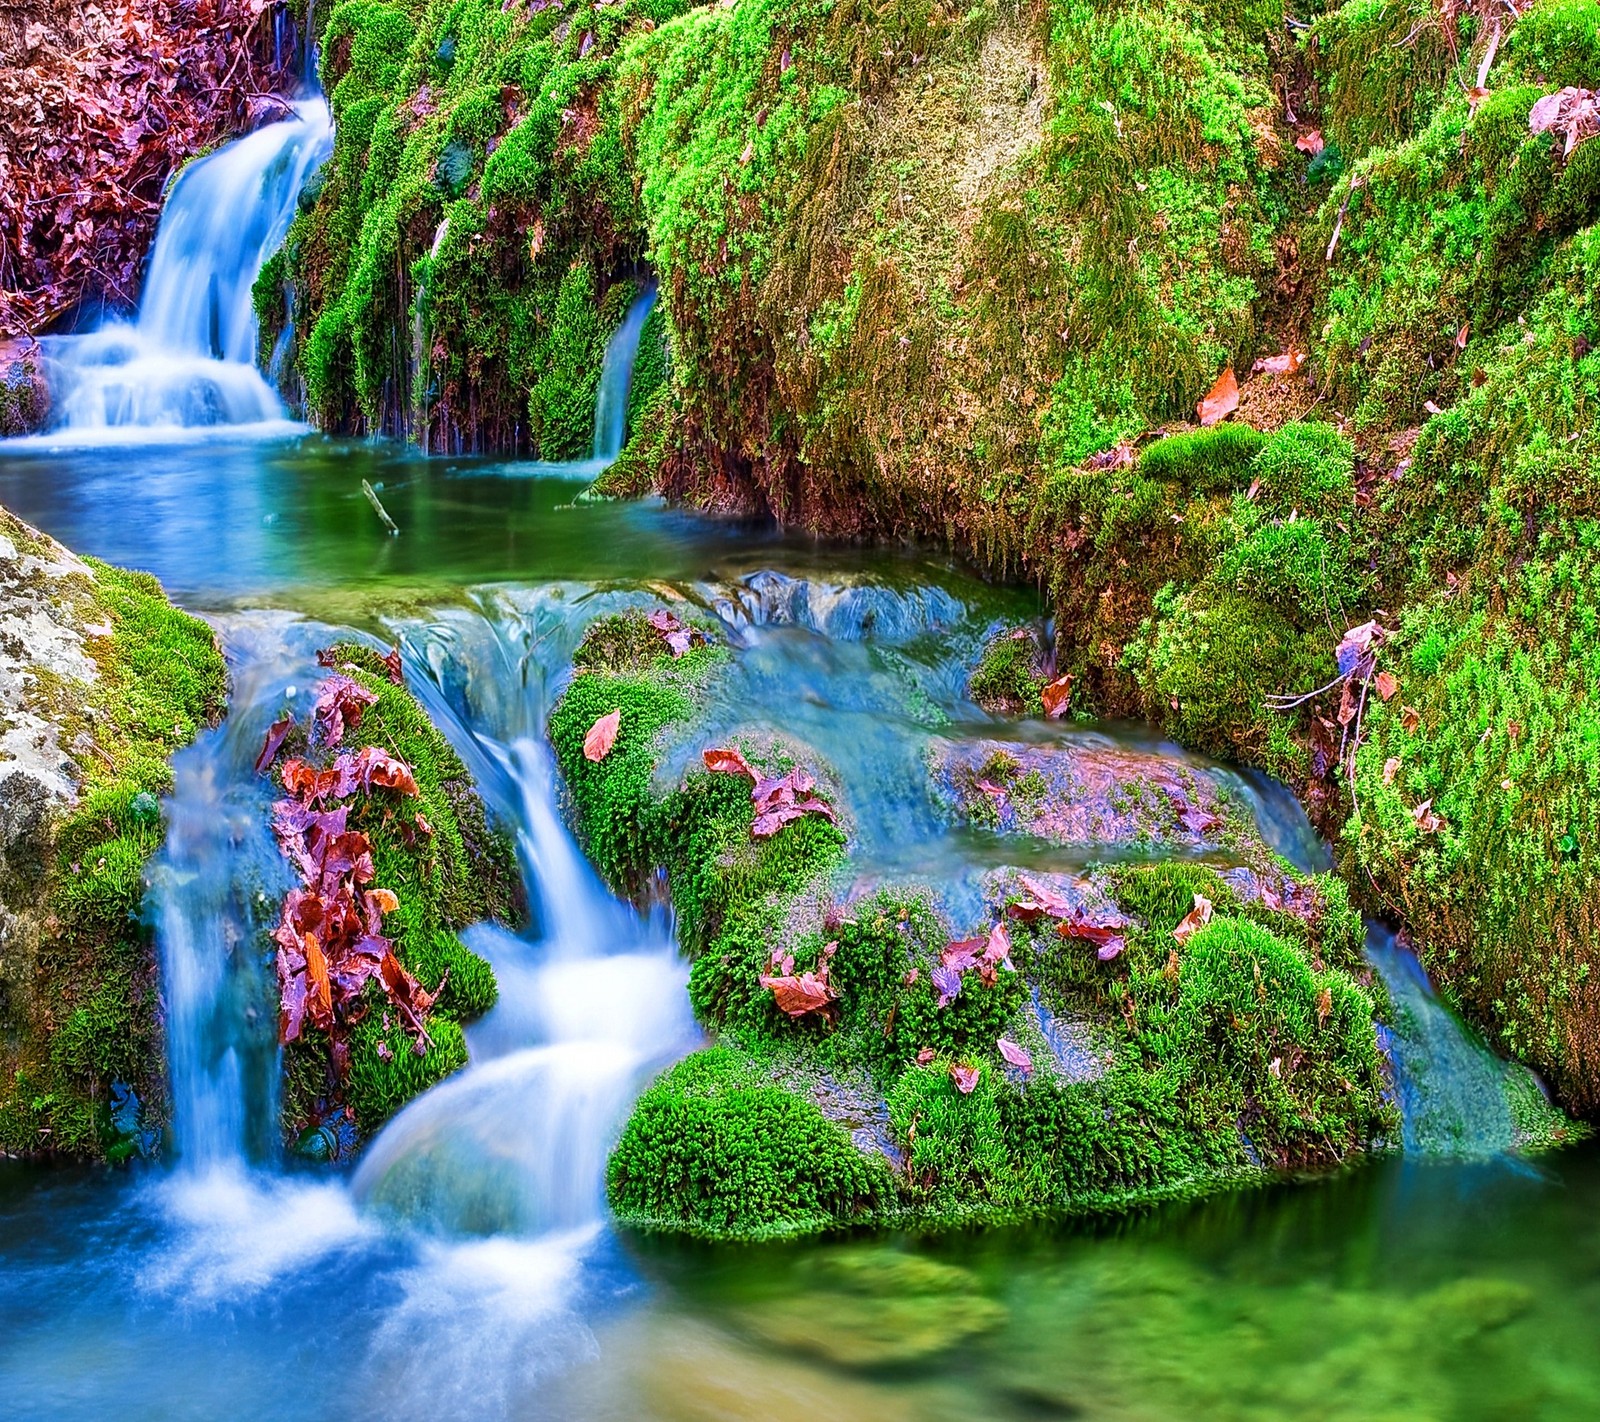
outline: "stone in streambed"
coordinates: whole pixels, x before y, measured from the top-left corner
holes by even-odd
[[[930,749],[931,771],[938,791],[956,818],[976,827],[1035,837],[1060,845],[1141,845],[1194,851],[1221,848],[1229,822],[1228,808],[1211,778],[1177,757],[1105,744],[1035,744],[987,739],[964,741],[936,739]]]

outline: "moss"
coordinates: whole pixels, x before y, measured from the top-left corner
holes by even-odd
[[[168,758],[223,713],[227,669],[208,626],[174,608],[152,577],[86,559],[92,574],[87,585],[66,590],[87,623],[110,627],[109,636],[91,638],[86,646],[98,667],[96,679],[84,685],[38,686],[37,695],[52,695],[63,744],[91,743],[97,750],[82,757],[79,804],[60,822],[42,892],[51,916],[30,981],[7,981],[0,1002],[8,1045],[6,1078],[0,1091],[0,1150],[25,1154],[52,1152],[91,1157],[128,1153],[128,1143],[164,1118],[164,1094],[153,942],[142,912],[145,864],[165,838],[157,800],[173,788]],[[131,1088],[146,1117],[127,1129],[112,1118],[113,1087]],[[6,516],[6,533],[14,538],[24,527]]]
[[[893,1193],[889,1173],[881,1161],[861,1155],[842,1128],[826,1120],[816,1105],[770,1082],[754,1064],[728,1048],[714,1047],[693,1054],[655,1082],[639,1101],[608,1164],[607,1187],[612,1206],[624,1224],[715,1236],[767,1239],[812,1233],[871,1216]]]
[[[1011,715],[1039,715],[1044,712],[1040,694],[1046,682],[1037,638],[1032,629],[1020,628],[997,634],[985,647],[968,681],[967,693],[977,705],[994,714]]]
[[[375,884],[396,893],[399,903],[383,922],[397,957],[427,991],[440,993],[427,1022],[432,1044],[418,1055],[415,1040],[375,987],[368,987],[371,1000],[350,1033],[348,1076],[342,1080],[332,1065],[326,1041],[313,1033],[289,1048],[282,1108],[283,1135],[288,1143],[348,1106],[360,1135],[371,1135],[409,1099],[467,1062],[460,1023],[485,1013],[497,1000],[497,987],[490,965],[460,942],[459,931],[484,919],[517,922],[524,912],[514,850],[507,834],[491,827],[467,769],[406,687],[390,682],[377,651],[359,644],[339,644],[328,651],[332,662],[378,698],[365,712],[352,739],[383,747],[411,767],[420,791],[416,802],[397,812],[388,796],[357,794],[348,823],[371,841]],[[432,833],[418,830],[414,816],[420,811]]]
[[[1247,425],[1228,423],[1190,433],[1171,436],[1149,445],[1140,457],[1140,472],[1147,478],[1202,492],[1213,492],[1249,482],[1247,472],[1253,460],[1267,442],[1266,437]]]

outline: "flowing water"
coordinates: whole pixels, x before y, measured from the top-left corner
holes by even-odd
[[[177,429],[198,432],[243,425],[264,432],[293,430],[281,401],[256,368],[257,327],[250,290],[265,261],[282,243],[306,179],[331,151],[331,120],[322,98],[296,102],[283,119],[186,166],[172,184],[163,211],[136,320],[113,320],[92,333],[45,339],[44,345],[53,405],[50,430],[43,438],[53,443],[128,442],[136,433],[169,441]]]
[[[597,402],[594,459],[567,466],[421,458],[384,445],[282,435],[280,407],[255,372],[247,287],[327,139],[325,111],[314,105],[187,170],[169,203],[138,324],[65,341],[51,352],[65,428],[49,439],[0,443],[0,502],[83,552],[154,571],[183,603],[213,618],[233,672],[230,717],[180,754],[148,905],[161,959],[173,1124],[160,1159],[118,1172],[0,1162],[0,1392],[8,1418],[335,1418],[975,1419],[1588,1418],[1600,1407],[1599,1151],[1581,1148],[1531,1166],[1512,1157],[1500,1064],[1439,1005],[1411,958],[1376,927],[1368,947],[1397,1007],[1391,1040],[1408,1154],[1351,1171],[1104,1222],[926,1240],[873,1237],[744,1250],[618,1236],[608,1224],[601,1185],[606,1152],[641,1085],[697,1042],[669,915],[613,901],[567,834],[543,723],[588,620],[669,591],[719,619],[734,653],[709,733],[757,732],[803,742],[837,772],[865,875],[922,876],[961,926],[981,912],[980,876],[1017,849],[947,823],[928,784],[927,755],[942,740],[1030,738],[1182,758],[1249,806],[1272,846],[1307,867],[1325,853],[1282,788],[1179,751],[1142,728],[999,724],[965,699],[964,669],[994,629],[1040,613],[1028,594],[986,586],[948,559],[787,541],[762,524],[685,516],[657,504],[573,502],[574,483],[621,448],[631,365],[654,292],[644,292],[610,343]],[[502,987],[498,1006],[468,1030],[469,1066],[401,1111],[348,1172],[286,1163],[276,1145],[275,1007],[263,935],[287,878],[264,823],[268,791],[251,766],[265,723],[317,681],[315,648],[352,633],[400,643],[410,683],[476,775],[495,814],[515,831],[533,915],[523,935],[483,924],[468,932]],[[176,437],[202,426],[215,437],[128,453],[111,439]],[[1028,862],[1071,869],[1082,856],[1038,844]],[[390,537],[367,504],[365,481],[402,530]],[[253,217],[216,227],[224,201]]]

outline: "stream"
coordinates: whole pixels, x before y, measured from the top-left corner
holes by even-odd
[[[979,917],[981,874],[1018,852],[941,815],[923,765],[933,738],[1041,738],[1178,756],[1249,806],[1269,844],[1304,867],[1326,853],[1283,788],[1181,751],[1138,725],[1021,726],[989,717],[965,697],[966,668],[997,629],[1042,615],[1033,594],[986,584],[953,559],[910,549],[867,551],[778,536],[769,525],[576,497],[624,440],[628,374],[654,289],[639,296],[605,355],[593,459],[567,466],[419,456],[392,444],[324,438],[292,424],[255,368],[247,288],[327,142],[326,111],[317,102],[189,169],[173,190],[139,319],[52,346],[57,428],[0,446],[0,503],[79,552],[154,572],[177,602],[213,620],[233,674],[230,716],[175,757],[167,843],[151,867],[147,905],[162,965],[173,1121],[160,1159],[117,1171],[0,1161],[0,1396],[15,1419],[720,1419],[1586,1419],[1600,1410],[1600,1149],[1586,1146],[1528,1163],[1511,1155],[1497,1060],[1440,1005],[1412,960],[1376,927],[1368,948],[1398,1007],[1391,1042],[1406,1150],[1358,1169],[1105,1220],[927,1238],[869,1236],[737,1249],[618,1234],[604,1208],[603,1162],[634,1098],[655,1072],[698,1044],[670,916],[612,899],[569,836],[544,725],[584,628],[596,615],[674,595],[718,620],[734,656],[708,735],[755,726],[800,737],[837,771],[859,841],[859,872],[924,878],[960,929]],[[495,966],[501,1001],[467,1031],[470,1065],[400,1111],[348,1171],[284,1159],[275,1142],[277,1054],[269,962],[259,935],[287,881],[252,764],[268,721],[311,696],[318,648],[349,634],[401,646],[408,679],[516,837],[532,918],[525,933],[479,924],[467,938]],[[187,222],[227,202],[257,213],[228,232]],[[1083,859],[1041,843],[1025,850],[1030,866],[1076,869]],[[365,483],[401,530],[391,537],[369,506]]]

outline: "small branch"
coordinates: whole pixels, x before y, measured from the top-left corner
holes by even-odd
[[[391,536],[398,536],[400,532],[399,526],[393,520],[383,505],[373,487],[367,480],[363,479],[361,483],[362,491],[372,508]]]

